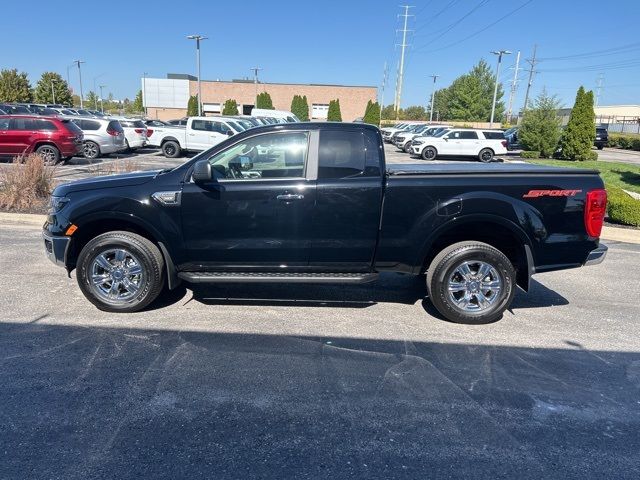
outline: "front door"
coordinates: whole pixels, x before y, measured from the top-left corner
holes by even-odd
[[[245,138],[210,157],[214,179],[206,184],[184,183],[181,201],[185,257],[186,262],[178,267],[185,270],[257,269],[284,271],[308,265],[311,219],[316,196],[315,180],[309,179],[305,175],[309,154],[309,132],[296,130],[261,134]]]

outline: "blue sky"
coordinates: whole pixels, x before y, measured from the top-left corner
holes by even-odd
[[[202,79],[227,79],[251,76],[250,67],[261,66],[260,79],[270,82],[358,84],[381,86],[385,60],[390,66],[384,103],[392,103],[400,39],[395,30],[401,28],[400,2],[390,1],[199,1],[176,1],[85,3],[81,8],[71,1],[65,8],[51,1],[30,1],[29,11],[38,12],[38,21],[24,20],[24,5],[11,1],[3,6],[5,44],[0,55],[0,68],[17,68],[28,73],[34,85],[43,71],[52,70],[67,76],[67,67],[75,59],[83,59],[83,81],[85,93],[95,84],[106,84],[105,93],[112,92],[116,98],[134,97],[143,72],[162,78],[168,72],[195,73],[194,43],[184,37],[195,32],[210,37],[202,45]],[[501,78],[510,82],[517,50],[522,51],[522,67],[537,42],[539,62],[531,93],[536,95],[544,85],[550,93],[557,94],[565,105],[571,105],[578,85],[594,89],[600,72],[604,75],[600,104],[640,104],[640,40],[637,36],[640,8],[639,0],[622,0],[612,3],[590,0],[414,0],[408,27],[415,31],[409,34],[402,105],[426,104],[431,90],[430,74],[439,74],[438,85],[444,87],[483,57],[495,66],[495,58],[489,51],[503,48],[515,52],[504,60]],[[523,73],[515,101],[517,108],[523,103],[526,79]],[[70,69],[72,87],[78,89],[77,69]]]

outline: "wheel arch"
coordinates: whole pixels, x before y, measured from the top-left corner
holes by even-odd
[[[517,272],[517,284],[526,291],[529,287],[530,278],[534,270],[534,262],[531,241],[522,228],[509,220],[495,215],[469,215],[452,220],[433,232],[424,243],[420,252],[419,273],[424,272],[438,253],[451,244],[463,241],[477,241],[486,243],[496,248],[506,255],[514,266]]]

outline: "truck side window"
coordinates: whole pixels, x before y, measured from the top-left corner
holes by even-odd
[[[372,131],[366,130],[364,133],[366,155],[365,164],[365,176],[370,177],[377,177],[381,175],[381,147],[378,135]]]
[[[319,162],[318,179],[332,179],[352,177],[362,175],[365,169],[365,143],[362,131],[346,130],[332,130],[329,129],[320,131]]]
[[[218,180],[254,180],[276,178],[304,178],[308,146],[308,132],[277,132],[246,138],[209,158],[213,174]]]

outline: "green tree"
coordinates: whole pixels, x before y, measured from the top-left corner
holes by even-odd
[[[259,94],[258,94],[256,102],[256,108],[263,109],[274,109],[273,103],[271,98],[268,92],[263,92]]]
[[[446,107],[440,111],[440,118],[444,119],[468,121],[489,121],[491,112],[494,87],[496,78],[489,65],[485,60],[481,60],[478,64],[473,67],[470,72],[459,77],[447,88],[447,92],[438,91],[437,95],[440,102],[446,102]],[[496,100],[495,115],[495,121],[500,122],[504,112],[504,104],[501,99],[504,93],[502,87],[499,83]]]
[[[341,122],[342,120],[341,112],[340,108],[339,99],[331,100],[329,104],[327,116],[327,121],[332,121]]]
[[[306,95],[304,96],[294,95],[291,105],[291,112],[295,115],[302,121],[309,121],[309,110],[308,101]]]
[[[392,105],[386,105],[388,106],[384,106],[381,110],[381,119],[384,120],[391,120],[395,119],[395,113],[394,106]]]
[[[403,110],[403,115],[404,119],[409,120],[426,120],[427,116],[425,108],[422,106],[409,106]]]
[[[433,118],[434,121],[446,120],[450,119],[449,106],[450,92],[450,88],[443,88],[436,91],[434,95]],[[427,108],[429,119],[431,115],[431,100]]]
[[[526,110],[522,119],[518,133],[518,137],[521,143],[526,150],[536,151],[540,152],[540,156],[544,158],[551,157],[556,151],[561,134],[561,121],[557,114],[560,105],[557,97],[548,95],[546,89],[543,90],[534,101],[532,106]]]
[[[44,72],[36,85],[34,92],[34,101],[40,103],[56,103],[71,106],[73,103],[72,94],[66,81],[57,72]]]
[[[136,113],[140,113],[144,112],[144,105],[142,91],[143,90],[139,90],[133,102],[132,107],[133,111]]]
[[[570,115],[569,121],[561,136],[560,145],[560,154],[562,158],[569,160],[576,160],[580,161],[589,159],[593,155],[591,151],[595,138],[595,119],[593,103],[594,99],[592,90],[587,92],[581,85],[577,92],[575,103]]]
[[[5,102],[31,102],[33,97],[32,89],[26,73],[24,72],[18,73],[17,69],[4,69],[0,71],[0,101]]]
[[[229,99],[225,101],[222,112],[222,115],[237,115],[239,114],[238,105],[235,99]]]
[[[89,91],[86,95],[85,99],[84,100],[84,107],[90,109],[98,109],[99,107],[99,99],[98,95],[94,92],[93,91]]]
[[[376,102],[369,100],[363,118],[363,122],[369,124],[376,125],[380,125],[380,105]]]
[[[189,97],[187,108],[187,116],[189,117],[198,115],[198,100],[197,95],[194,95]]]

